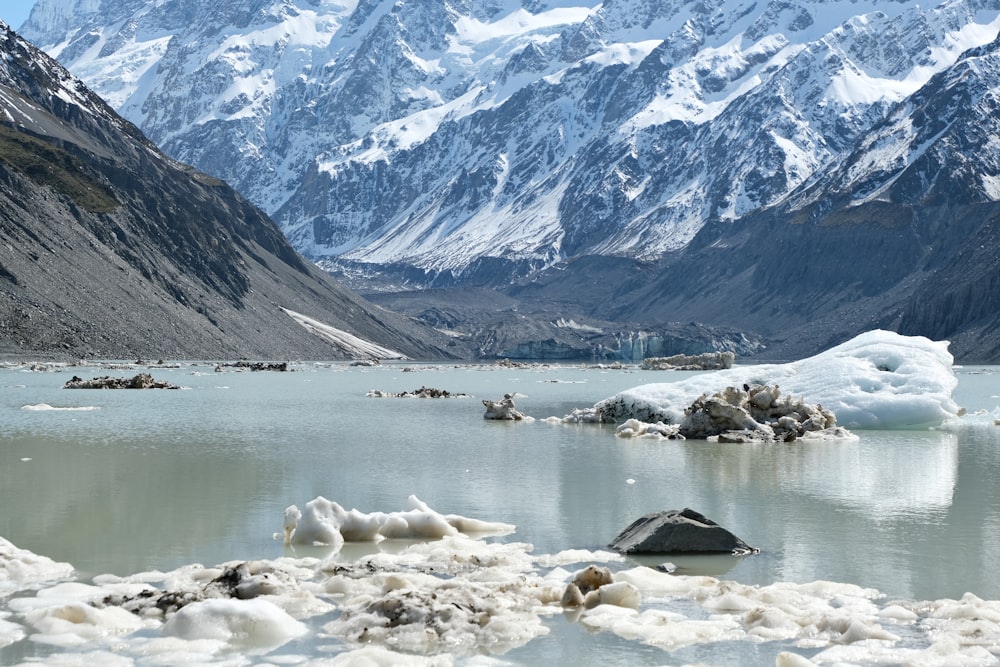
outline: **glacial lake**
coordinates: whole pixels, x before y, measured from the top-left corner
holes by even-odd
[[[439,512],[515,524],[516,533],[495,539],[530,543],[537,554],[572,549],[602,550],[618,532],[644,513],[690,507],[710,517],[762,551],[750,557],[710,556],[669,558],[682,574],[702,574],[752,585],[824,580],[877,589],[886,596],[914,600],[959,599],[967,592],[992,601],[1000,595],[1000,427],[985,423],[949,430],[859,431],[857,440],[756,445],[616,438],[613,426],[545,422],[635,386],[685,377],[687,373],[550,365],[522,367],[391,364],[368,368],[337,364],[293,364],[291,372],[216,372],[211,364],[182,363],[176,367],[72,367],[38,373],[17,367],[0,369],[0,535],[20,548],[74,565],[80,582],[105,573],[118,575],[232,561],[323,554],[320,548],[296,551],[279,540],[285,508],[322,496],[365,512],[404,510],[411,493]],[[715,642],[669,651],[582,628],[557,617],[545,620],[550,632],[497,658],[499,664],[771,664],[788,643]],[[1000,389],[997,367],[957,367],[956,401],[971,412],[998,409]],[[63,390],[70,376],[131,375],[144,370],[184,390]],[[0,664],[10,665],[76,650],[28,640],[0,647]],[[496,399],[515,392],[517,406],[535,422],[484,421],[482,399]],[[369,390],[401,392],[424,386],[469,395],[446,399],[370,398]],[[303,642],[290,652],[308,658],[317,647]],[[260,664],[266,658],[229,662],[219,664]],[[337,653],[326,638],[322,656]],[[7,615],[0,595],[0,621]]]

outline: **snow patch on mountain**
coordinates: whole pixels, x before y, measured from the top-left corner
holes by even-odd
[[[364,359],[406,359],[405,355],[363,339],[337,328],[286,308],[282,308],[283,311],[308,331],[333,344],[355,358]]]

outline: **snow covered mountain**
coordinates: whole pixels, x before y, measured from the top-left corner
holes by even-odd
[[[333,258],[356,267],[392,265],[416,284],[505,283],[578,256],[601,255],[656,260],[689,250],[697,236],[791,202],[797,210],[826,211],[832,206],[904,197],[920,184],[915,165],[955,159],[940,141],[949,126],[941,113],[969,111],[958,97],[930,110],[921,104],[922,89],[937,75],[962,80],[961,54],[992,42],[1000,28],[1000,0],[950,0],[933,7],[908,0],[683,0],[609,0],[599,5],[570,0],[242,0],[39,0],[21,33],[59,59],[172,156],[222,178],[272,214],[296,247],[313,259]],[[1000,152],[985,126],[974,154],[958,135],[949,139],[968,162],[964,183],[984,202],[1000,198],[995,166]],[[987,83],[975,103],[987,105],[993,96]]]
[[[165,156],[137,129],[48,56],[0,23],[0,354],[112,358],[280,358],[441,357],[453,354],[443,336],[362,300],[295,253],[276,225],[261,211],[222,182]]]
[[[685,250],[659,262],[647,281],[634,282],[611,297],[604,313],[611,319],[640,311],[650,319],[677,317],[759,332],[770,340],[772,350],[791,358],[838,343],[851,333],[880,328],[949,341],[957,359],[994,363],[1000,359],[1000,211],[997,184],[1000,174],[1000,38],[964,52],[957,62],[890,109],[884,117],[779,204],[756,211],[735,222],[717,221],[705,224]],[[575,277],[557,277],[550,271],[518,289],[519,296],[529,300],[570,294]],[[591,281],[604,284],[633,273],[612,268]]]

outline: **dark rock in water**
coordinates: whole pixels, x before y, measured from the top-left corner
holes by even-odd
[[[133,377],[129,378],[105,376],[87,380],[74,376],[64,384],[64,388],[71,389],[179,389],[179,386],[163,381],[157,381],[149,373],[141,373]]]
[[[219,364],[215,367],[216,372],[222,372],[223,369],[229,367],[240,370],[261,371],[266,371],[285,372],[289,370],[288,362],[278,362],[274,363],[264,362],[251,362],[242,360],[234,363],[229,363]]]
[[[755,553],[759,550],[750,546],[732,533],[694,510],[687,508],[680,511],[671,510],[649,514],[638,519],[618,535],[610,544],[609,548],[624,554],[658,554],[686,552],[691,553],[723,553],[744,554]]]
[[[271,595],[285,591],[288,576],[264,563],[257,562],[253,563],[244,562],[235,565],[227,566],[220,575],[200,587],[174,590],[159,590],[151,587],[140,590],[137,594],[112,594],[90,604],[98,608],[120,607],[144,618],[166,618],[188,605],[210,599],[252,599],[262,595]]]
[[[413,391],[391,392],[380,390],[372,390],[367,393],[367,397],[386,398],[441,398],[468,397],[463,393],[454,393],[446,390],[422,386],[421,388]]]

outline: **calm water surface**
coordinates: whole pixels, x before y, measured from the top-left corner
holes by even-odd
[[[365,512],[402,510],[413,493],[437,511],[517,524],[513,540],[531,542],[539,554],[574,548],[601,548],[636,517],[651,511],[692,507],[727,527],[762,552],[750,558],[712,557],[672,559],[684,572],[703,573],[748,583],[840,581],[876,588],[890,596],[917,599],[957,598],[967,591],[1000,600],[1000,448],[1000,427],[939,431],[859,432],[860,441],[761,445],[723,445],[694,441],[620,440],[609,426],[551,424],[540,420],[595,403],[627,387],[682,378],[687,374],[563,367],[505,368],[391,365],[375,368],[302,364],[289,373],[213,372],[213,366],[188,364],[176,369],[153,369],[154,377],[187,387],[182,391],[62,390],[70,376],[92,377],[109,373],[106,369],[70,368],[57,373],[0,369],[0,535],[22,548],[73,564],[83,576],[171,569],[194,562],[212,565],[232,560],[271,559],[288,553],[272,534],[281,530],[284,507],[322,496]],[[959,368],[958,402],[972,411],[1000,405],[997,368]],[[484,421],[481,401],[514,392],[519,408],[539,421],[511,423]],[[529,644],[532,660],[573,661],[576,650],[560,639],[580,629],[555,628],[549,639]],[[600,635],[587,641],[602,644],[611,664],[618,649],[627,650],[627,661],[663,662],[665,653]],[[466,393],[467,399],[368,399],[368,390],[405,391],[425,386]],[[708,659],[698,651],[726,652],[724,644],[684,652],[687,661]],[[23,406],[97,407],[90,411],[32,411]]]

